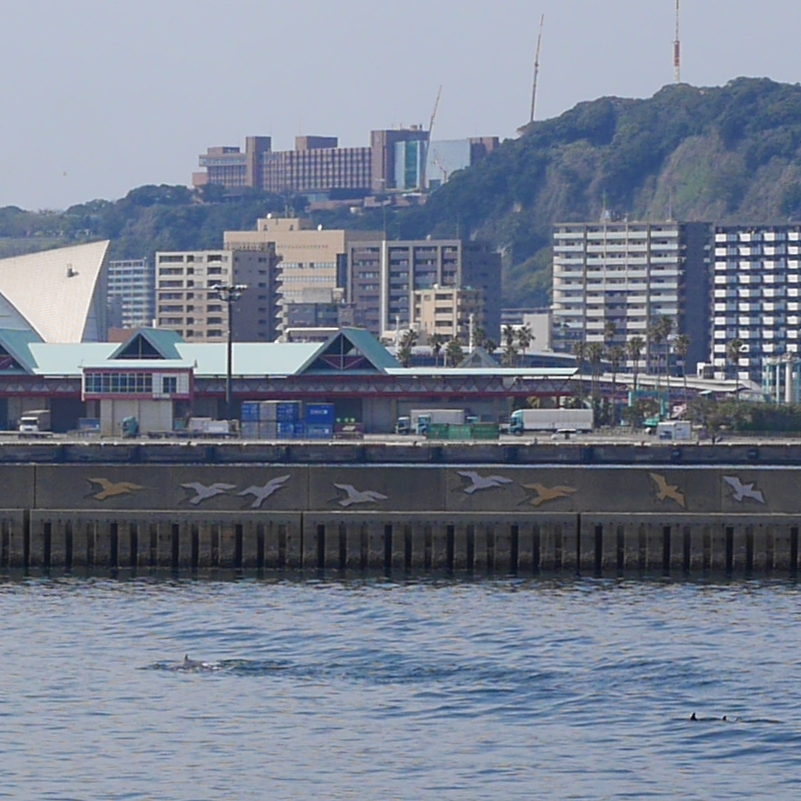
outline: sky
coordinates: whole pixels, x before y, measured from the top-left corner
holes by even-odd
[[[556,116],[580,102],[603,96],[648,97],[673,80],[672,48],[675,26],[674,0],[305,0],[0,0],[0,133],[0,206],[55,210],[98,198],[113,200],[146,183],[189,184],[200,153],[215,145],[243,146],[246,135],[272,135],[274,150],[292,149],[296,134],[338,135],[341,146],[366,146],[370,130],[418,123],[428,127],[440,85],[442,93],[433,133],[433,139],[489,135],[512,138],[529,117],[534,56],[541,15],[545,14],[537,99],[537,119]],[[796,83],[801,75],[801,5],[795,0],[682,0],[682,80],[697,86],[721,85],[743,74]]]

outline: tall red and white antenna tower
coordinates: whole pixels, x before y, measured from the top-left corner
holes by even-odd
[[[540,60],[540,56],[545,15],[543,14],[541,18],[540,26],[536,49],[533,81],[530,114],[530,124],[534,121],[536,106],[536,100]]]
[[[674,82],[677,84],[681,83],[681,56],[680,33],[680,0],[676,0],[676,31],[674,43]]]

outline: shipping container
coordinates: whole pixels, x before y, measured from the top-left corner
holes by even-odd
[[[305,419],[307,423],[317,424],[334,425],[334,405],[326,403],[312,403],[305,406]]]
[[[472,426],[465,424],[451,424],[448,426],[447,437],[448,440],[455,440],[464,441],[472,439]]]
[[[274,440],[278,438],[277,425],[275,422],[261,422],[258,424],[259,428],[259,439]]]
[[[242,422],[258,422],[259,418],[259,403],[256,401],[246,401],[241,404],[241,411],[240,418]]]
[[[241,434],[243,439],[258,439],[260,435],[259,426],[259,422],[247,421],[243,420],[241,423]]]
[[[307,439],[333,439],[333,425],[317,424],[307,424],[305,428],[305,435]]]

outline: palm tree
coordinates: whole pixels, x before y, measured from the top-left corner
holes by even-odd
[[[597,403],[598,397],[598,381],[600,374],[601,363],[604,353],[603,343],[598,342],[593,342],[588,344],[586,351],[586,355],[591,367],[591,393],[594,403]]]
[[[513,367],[517,353],[516,334],[515,328],[511,325],[505,325],[502,332],[504,343],[503,364],[508,367]]]
[[[684,401],[687,402],[688,391],[686,370],[687,368],[686,361],[689,349],[690,339],[687,334],[679,334],[675,339],[673,343],[674,350],[677,356],[682,362],[682,368],[684,388]]]
[[[624,348],[618,345],[613,345],[609,351],[609,360],[612,372],[612,409],[613,425],[617,424],[616,401],[616,375],[625,358],[626,354]]]
[[[434,333],[430,338],[430,344],[435,360],[435,366],[438,366],[439,355],[447,341],[447,338],[442,333]]]
[[[413,349],[417,342],[418,338],[418,333],[412,329],[408,329],[402,335],[397,353],[397,358],[401,365],[406,368],[409,367],[412,359]]]
[[[481,347],[486,349],[487,337],[485,328],[481,326],[476,326],[473,331],[473,341],[474,347]]]
[[[583,381],[581,374],[583,367],[583,363],[586,357],[587,345],[582,339],[574,342],[572,346],[572,352],[576,359],[576,363],[579,376],[579,398],[583,398]]]
[[[726,350],[726,355],[727,361],[733,365],[735,370],[735,399],[739,401],[739,363],[740,357],[744,348],[744,343],[739,338],[734,338],[727,343]]]
[[[667,399],[668,411],[670,408],[670,367],[669,363],[670,343],[670,339],[673,329],[673,318],[663,315],[659,319],[657,324],[660,328],[665,346],[665,375],[667,391]]]
[[[660,351],[659,347],[664,340],[664,335],[660,320],[652,320],[651,324],[648,330],[648,339],[649,343],[648,352],[648,360],[647,371],[653,358],[653,354],[655,354],[656,360],[656,394],[659,395],[660,383]],[[650,346],[653,345],[653,351]]]
[[[645,344],[643,338],[639,336],[635,336],[628,340],[626,344],[626,352],[628,357],[633,363],[633,387],[635,398],[637,393],[637,384],[639,364],[643,349]]]
[[[517,329],[516,335],[517,343],[521,353],[524,355],[535,339],[530,327],[527,325],[523,325]]]
[[[446,359],[447,363],[454,367],[461,363],[464,358],[464,354],[462,346],[458,339],[454,338],[449,341],[445,347]]]

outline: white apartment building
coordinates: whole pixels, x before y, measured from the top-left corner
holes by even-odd
[[[784,226],[716,227],[714,237],[714,304],[712,320],[712,356],[717,374],[727,370],[727,344],[736,339],[743,341],[737,370],[740,378],[761,382],[764,361],[790,354],[798,354],[801,337],[801,224]]]
[[[153,322],[155,306],[155,293],[154,270],[146,259],[109,261],[107,291],[110,303],[119,302],[121,328],[151,327]]]
[[[706,359],[709,349],[709,276],[708,253],[711,229],[704,223],[601,221],[597,223],[565,223],[554,226],[553,297],[553,348],[569,352],[575,342],[605,342],[606,323],[613,323],[617,334],[609,344],[623,345],[632,338],[639,335],[645,343],[641,365],[654,365],[657,353],[649,339],[649,329],[653,321],[666,315],[674,321],[673,334],[686,333],[690,336],[689,369],[693,370],[695,362]]]

